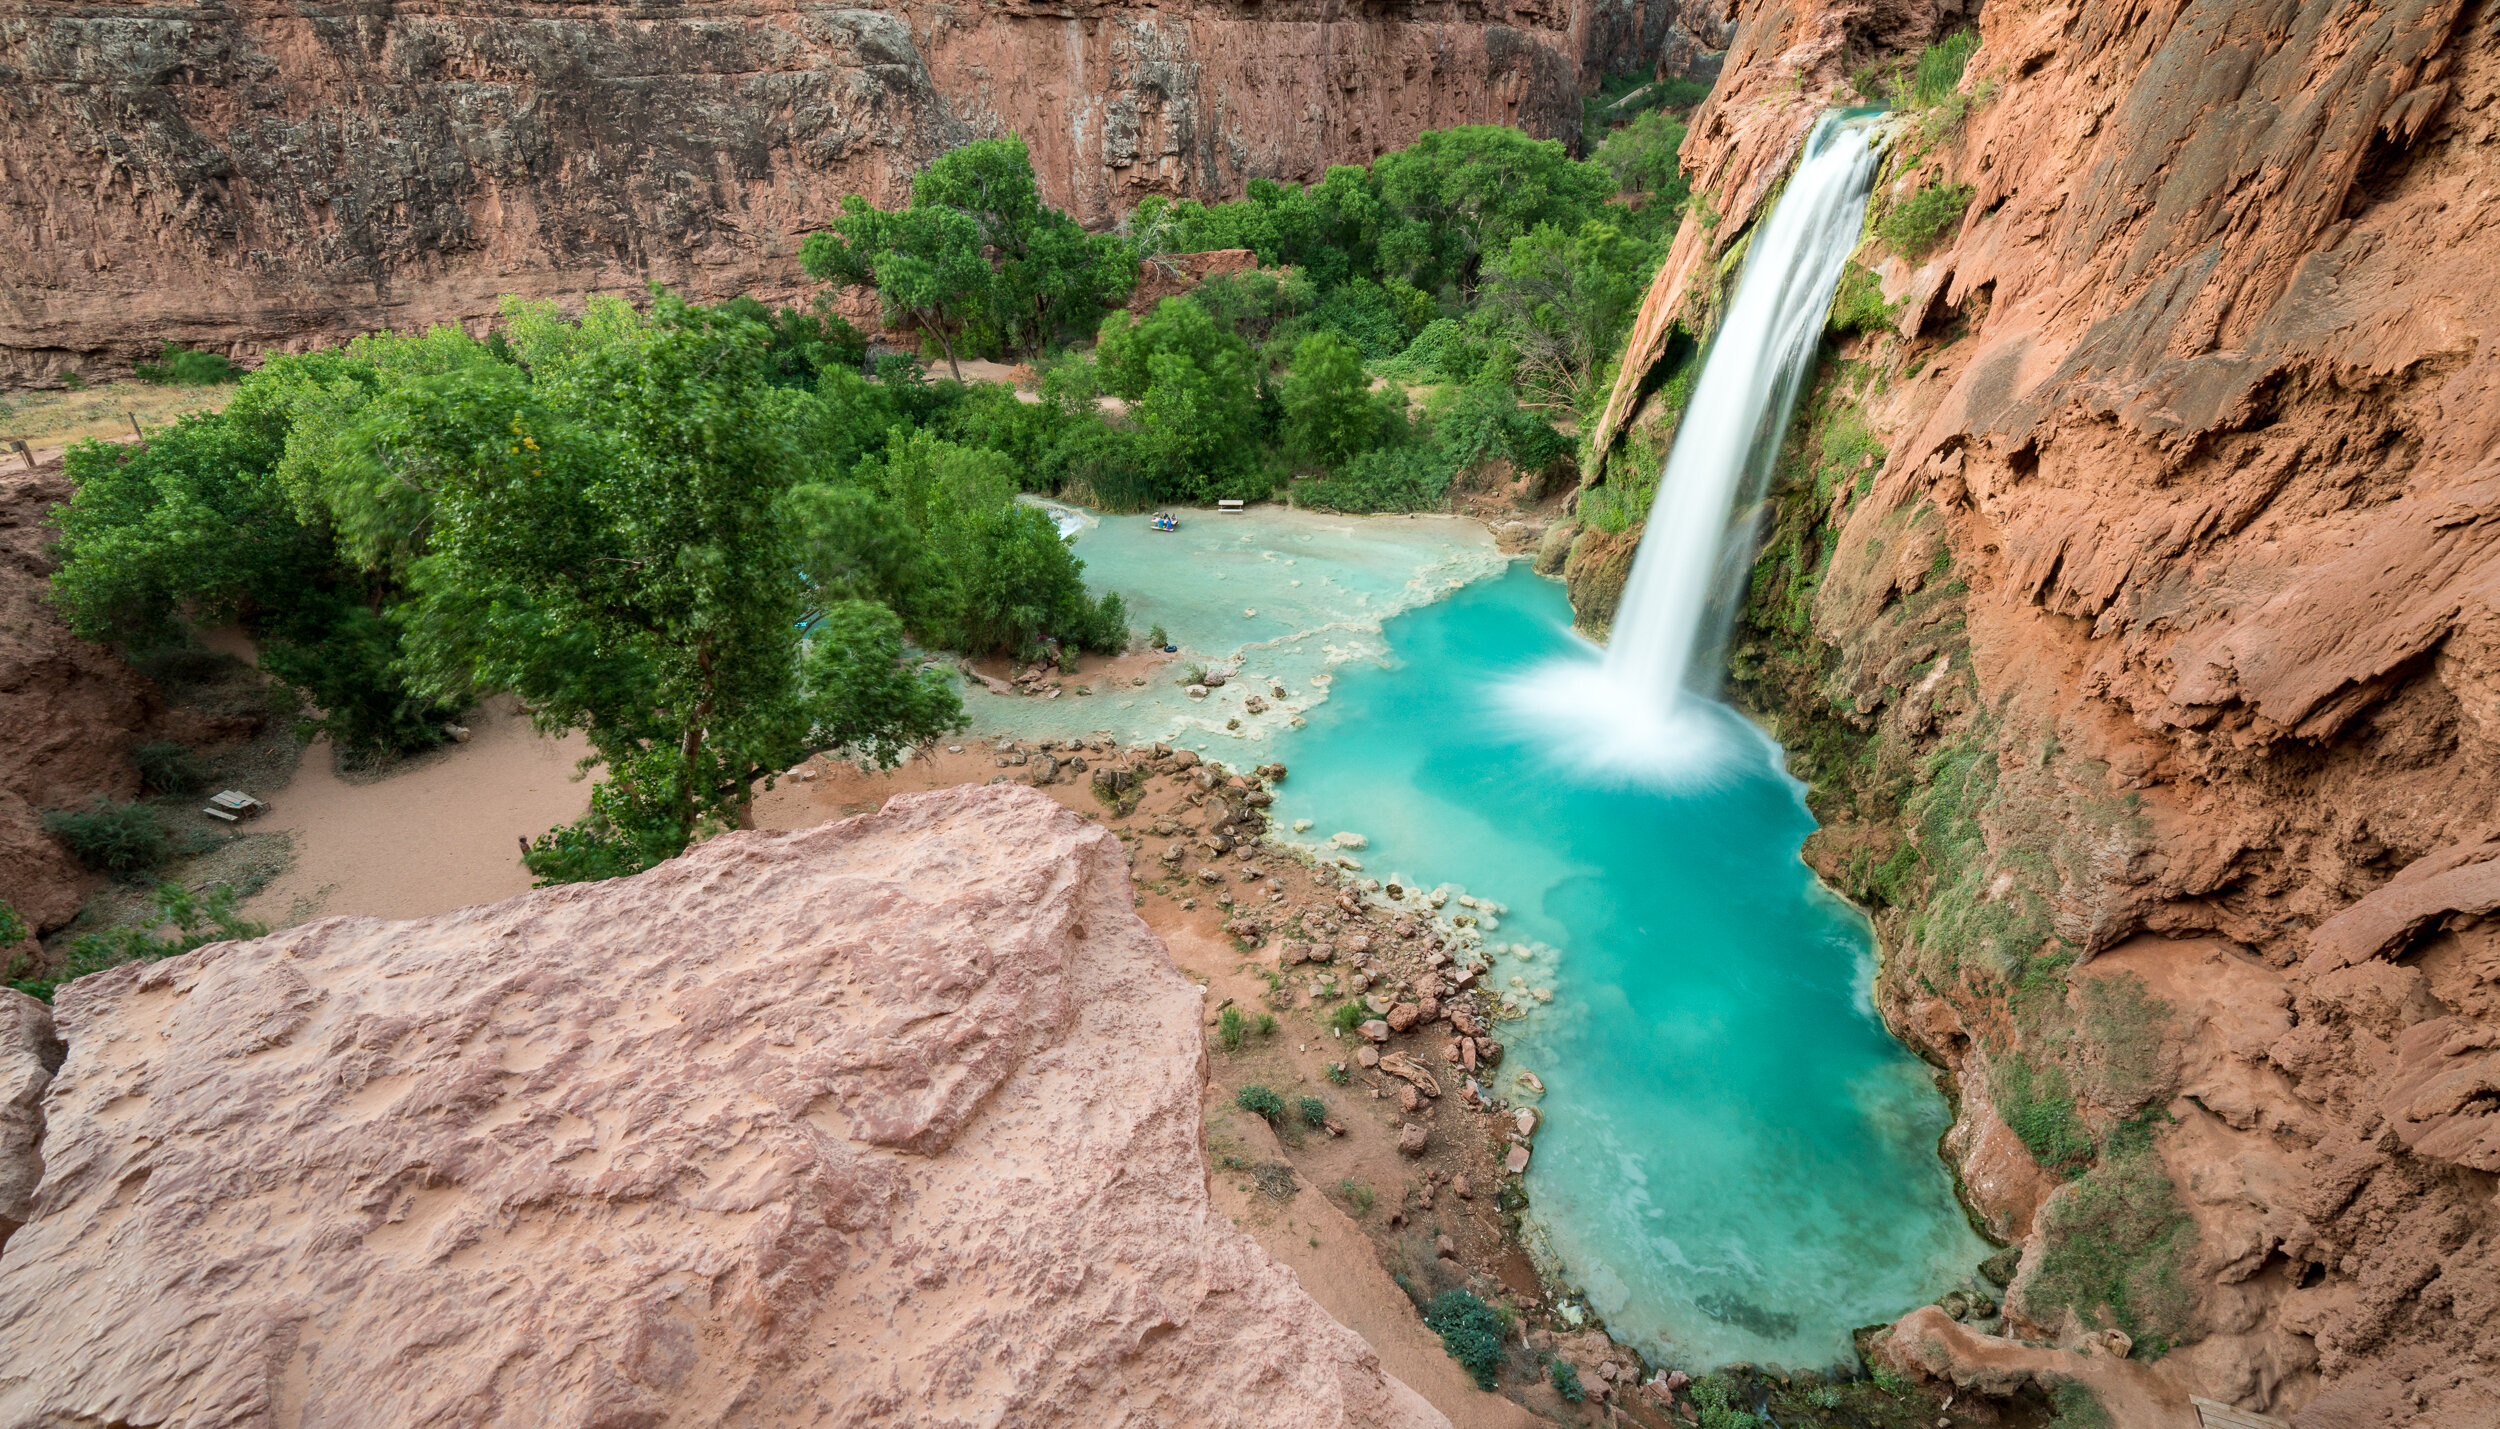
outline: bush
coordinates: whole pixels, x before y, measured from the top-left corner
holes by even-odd
[[[1273,1125],[1282,1121],[1286,1112],[1285,1102],[1275,1091],[1263,1085],[1251,1084],[1238,1089],[1235,1098],[1235,1106],[1259,1116]]]
[[[1349,1084],[1351,1076],[1350,1069],[1344,1061],[1331,1064],[1326,1074],[1328,1079],[1333,1085],[1344,1086]]]
[[[1301,1121],[1306,1127],[1317,1128],[1322,1127],[1326,1122],[1328,1109],[1323,1101],[1314,1097],[1302,1097],[1297,1100],[1297,1110]]]
[[[84,865],[93,870],[116,874],[138,873],[156,867],[173,853],[172,836],[154,811],[137,803],[119,804],[100,798],[86,810],[54,810],[43,815],[43,827]]]
[[[144,788],[150,793],[180,797],[198,793],[211,779],[210,767],[190,748],[176,741],[153,741],[136,746],[132,755]]]
[[[1851,261],[1845,268],[1827,322],[1833,332],[1871,334],[1889,329],[1897,317],[1898,305],[1887,305],[1882,297],[1880,281],[1874,272]]]
[[[170,341],[164,345],[158,362],[142,362],[135,364],[135,374],[143,381],[161,385],[210,386],[241,381],[242,370],[224,356],[185,349]]]
[[[1338,1184],[1338,1189],[1352,1207],[1357,1217],[1368,1214],[1376,1202],[1376,1194],[1371,1186],[1354,1181],[1350,1178],[1342,1178]]]
[[[1330,1024],[1339,1032],[1346,1035],[1353,1035],[1362,1022],[1368,1019],[1368,1010],[1358,1001],[1349,1001],[1334,1009],[1329,1018]]]
[[[49,1003],[56,987],[91,973],[131,961],[154,960],[185,953],[214,942],[256,938],[267,934],[267,926],[241,918],[234,909],[239,897],[231,886],[220,884],[197,896],[179,885],[167,884],[156,889],[156,912],[140,926],[86,934],[76,940],[61,966],[47,976],[12,982],[9,986]],[[155,936],[159,929],[171,929],[170,937]]]
[[[1554,1388],[1567,1403],[1578,1404],[1584,1402],[1585,1393],[1575,1367],[1567,1361],[1557,1358],[1549,1365],[1549,1377]]]
[[[1955,97],[1960,81],[1979,42],[1977,30],[1963,30],[1947,36],[1922,50],[1906,78],[1894,91],[1896,101],[1906,107],[1929,108],[1945,103]]]
[[[1248,1030],[1248,1021],[1237,1007],[1225,1007],[1220,1014],[1217,1027],[1217,1038],[1220,1046],[1226,1053],[1237,1052],[1245,1040]]]
[[[1973,186],[1932,184],[1894,205],[1877,224],[1878,235],[1906,258],[1923,255],[1958,222],[1976,194]]]
[[[1695,1381],[1690,1391],[1699,1413],[1698,1422],[1702,1429],[1753,1429],[1762,1422],[1752,1414],[1736,1406],[1736,1387],[1724,1378],[1713,1375]]]
[[[1409,446],[1368,451],[1358,456],[1337,476],[1303,482],[1297,488],[1297,504],[1349,513],[1390,512],[1419,512],[1438,508],[1454,474],[1442,452],[1430,447]]]
[[[1434,1298],[1423,1310],[1424,1322],[1440,1336],[1448,1353],[1470,1372],[1480,1390],[1494,1389],[1512,1322],[1508,1312],[1491,1305],[1464,1289],[1451,1289]]]

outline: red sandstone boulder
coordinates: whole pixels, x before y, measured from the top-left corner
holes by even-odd
[[[613,1425],[1447,1425],[1207,1201],[1201,1149],[1199,997],[1134,911],[1119,842],[1031,790],[1005,785],[897,798],[879,813],[795,834],[732,833],[645,874],[402,923],[340,918],[80,980],[56,1007],[69,1052],[48,1096],[41,1190],[0,1260],[0,1416],[7,1423]]]

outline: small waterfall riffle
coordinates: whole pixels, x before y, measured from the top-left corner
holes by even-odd
[[[1564,753],[1584,766],[1638,776],[1680,778],[1704,775],[1732,751],[1735,723],[1714,705],[1726,635],[1749,568],[1754,522],[1735,517],[1760,501],[1846,261],[1858,240],[1881,145],[1873,121],[1830,114],[1819,121],[1783,194],[1751,239],[1736,291],[1709,349],[1667,461],[1603,659],[1547,666],[1510,693],[1519,712],[1564,736]]]

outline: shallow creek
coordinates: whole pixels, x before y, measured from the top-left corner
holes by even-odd
[[[1367,842],[1346,855],[1370,878],[1439,887],[1488,899],[1504,911],[1468,913],[1496,961],[1487,981],[1518,1007],[1495,1090],[1545,1113],[1527,1183],[1534,1248],[1558,1281],[1582,1289],[1616,1335],[1667,1362],[1695,1367],[1741,1360],[1805,1367],[1847,1359],[1849,1329],[1890,1318],[1955,1285],[1988,1250],[1966,1227],[1935,1146],[1948,1114],[1926,1068],[1884,1033],[1870,1003],[1873,943],[1863,918],[1820,886],[1796,855],[1813,824],[1773,745],[1733,713],[1710,706],[1729,750],[1713,779],[1665,789],[1587,775],[1556,760],[1552,736],[1516,712],[1503,690],[1532,666],[1595,656],[1572,632],[1562,588],[1498,557],[1471,522],[1332,519],[1269,509],[1231,518],[1192,512],[1178,534],[1151,533],[1143,517],[1102,517],[1077,538],[1089,581],[1125,594],[1138,624],[1163,623],[1192,661],[1237,665],[1244,677],[1195,702],[1163,671],[1147,685],[1054,700],[967,695],[979,730],[1046,737],[1101,730],[1129,739],[1167,738],[1239,767],[1280,759],[1292,769],[1272,813],[1319,851],[1340,830]],[[1243,702],[1280,684],[1288,697],[1257,716]],[[1532,1069],[1548,1088],[1540,1100],[1516,1085]]]

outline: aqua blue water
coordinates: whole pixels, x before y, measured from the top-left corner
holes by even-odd
[[[1293,772],[1279,794],[1278,815],[1364,835],[1367,876],[1456,885],[1505,905],[1485,941],[1533,951],[1500,959],[1490,977],[1525,1014],[1507,1025],[1500,1092],[1516,1096],[1516,1072],[1532,1068],[1548,1087],[1527,1188],[1542,1256],[1626,1338],[1668,1362],[1692,1367],[1740,1360],[1805,1367],[1846,1359],[1849,1329],[1894,1317],[1958,1283],[1988,1250],[1963,1221],[1935,1147],[1948,1113],[1925,1068],[1886,1034],[1871,1008],[1872,939],[1861,917],[1822,889],[1796,855],[1813,822],[1768,741],[1725,710],[1727,743],[1747,753],[1715,781],[1667,790],[1593,781],[1554,760],[1548,737],[1513,713],[1502,688],[1533,665],[1598,655],[1572,635],[1562,588],[1516,567],[1384,623],[1385,657],[1339,665],[1328,698],[1270,744]]]

